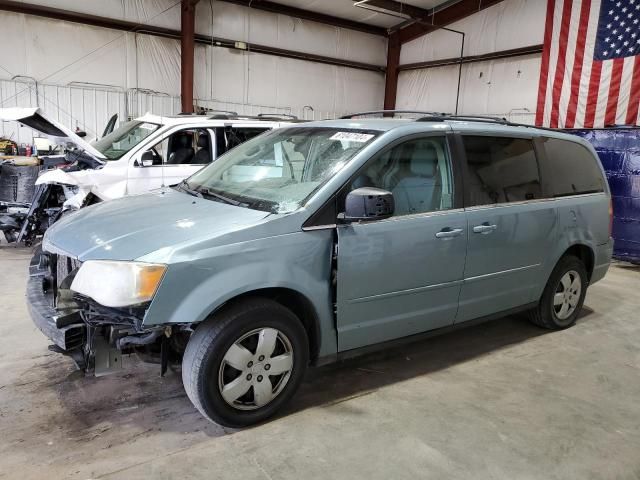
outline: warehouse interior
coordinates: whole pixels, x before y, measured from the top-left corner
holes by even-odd
[[[387,35],[387,29],[408,22],[403,18],[352,6],[352,2],[338,0],[298,2],[251,2],[198,1],[194,6],[193,96],[197,106],[249,113],[266,112],[290,113],[305,119],[334,118],[351,112],[391,108],[454,112],[456,104],[461,35],[415,22],[410,30]],[[0,6],[10,42],[3,43],[4,68],[0,101],[5,106],[39,106],[60,121],[98,136],[110,116],[117,112],[121,118],[140,116],[148,111],[167,115],[181,112],[181,9],[168,1],[139,2],[110,0],[84,3],[82,12],[78,12],[74,2],[3,2]],[[438,23],[466,33],[458,111],[500,115],[531,124],[536,103],[546,8],[544,2],[518,1],[494,2],[440,2],[436,0],[403,4],[418,10],[425,23]],[[385,92],[385,71],[389,66],[392,72]]]
[[[640,2],[629,0],[0,0],[4,40],[0,45],[0,322],[0,479],[231,478],[488,478],[637,478],[640,474],[640,299]],[[385,187],[404,170],[363,170],[367,159],[396,146],[393,130],[406,129],[407,138],[440,134],[445,141],[417,145],[413,154],[435,159],[427,174],[406,162],[422,179],[406,189],[428,187],[432,207],[406,207],[412,221],[464,215],[464,229],[446,227],[427,240],[426,232],[364,230],[402,224],[399,183]],[[313,141],[324,132],[343,153],[298,201],[287,182],[279,186],[271,212],[242,198],[202,187],[228,162],[246,177],[257,164],[256,182],[281,174],[302,185]],[[469,148],[469,139],[495,136],[531,142],[530,153],[515,144],[503,148],[524,164],[531,153],[535,167],[496,168],[494,175],[509,185],[488,206],[471,197],[473,167],[495,151]],[[264,408],[254,378],[251,391],[257,412],[293,395],[281,408],[252,420],[248,399],[227,401],[222,388],[234,367],[248,378],[275,375],[276,353],[301,361],[275,380]],[[559,169],[552,180],[550,138],[582,145],[596,167]],[[91,262],[161,268],[129,284],[105,273],[73,287]],[[415,309],[429,319],[449,308],[442,284],[457,287],[451,323],[420,329],[418,317],[398,322],[419,291],[429,302]],[[242,312],[257,308],[271,301],[262,318],[282,316],[265,329],[250,327],[226,346],[227,324],[253,325]],[[263,338],[288,316],[302,322],[291,331],[281,328],[264,371],[256,368]],[[530,313],[560,295],[570,321],[550,326]],[[506,272],[513,275],[504,288],[478,287],[476,304],[464,306],[465,285]],[[34,296],[34,282],[54,298],[48,322],[62,332],[63,342],[34,318],[46,309]],[[474,266],[502,260],[502,272],[468,274],[474,237],[486,242]],[[128,303],[85,293],[98,287],[124,295],[143,290],[147,280],[155,282],[150,295]],[[523,207],[512,219],[471,225],[470,217]],[[226,358],[238,346],[254,351],[246,371]],[[272,139],[291,135],[258,164],[246,163]],[[186,367],[216,356],[229,347],[218,371],[205,364],[187,375]],[[364,215],[348,217],[349,196],[361,189]],[[215,412],[204,392],[218,387],[227,404]],[[420,264],[418,253],[436,242],[449,245]],[[607,60],[617,33],[629,52]],[[598,177],[596,187],[582,187],[576,179],[582,170]],[[522,271],[546,271],[537,291]],[[567,255],[581,263],[563,276],[559,269]],[[529,211],[553,203],[554,211],[530,220]],[[239,404],[243,421],[219,412]],[[301,355],[294,330],[302,330],[307,347]],[[435,270],[443,274],[414,283],[409,280]],[[329,148],[317,156],[322,167],[333,156]],[[281,292],[298,285],[301,293],[286,299]],[[468,242],[453,255],[457,233]],[[489,243],[506,225],[511,229],[502,240]],[[484,313],[453,321],[474,308]],[[551,192],[563,181],[571,193]],[[375,304],[398,293],[397,303]],[[400,334],[384,330],[393,319]],[[209,316],[200,316],[200,303],[209,306]],[[118,317],[107,330],[98,322]],[[366,198],[378,198],[373,214]],[[507,306],[507,294],[523,298]]]

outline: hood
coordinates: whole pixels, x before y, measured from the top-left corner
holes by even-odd
[[[30,127],[51,139],[58,144],[65,145],[70,143],[99,160],[107,160],[104,155],[72,131],[63,125],[47,117],[41,109],[37,108],[2,108],[0,111],[0,120],[5,121],[16,121]]]
[[[213,238],[254,225],[271,214],[266,212],[235,206],[195,197],[170,189],[166,189],[143,195],[131,196],[98,204],[80,210],[60,220],[47,230],[43,243],[44,250],[74,257],[82,261],[92,259],[133,260],[162,248],[169,247],[198,238]]]

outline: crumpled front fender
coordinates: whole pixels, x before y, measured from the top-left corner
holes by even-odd
[[[90,188],[83,187],[79,187],[76,193],[71,192],[68,188],[64,188],[66,200],[63,204],[63,210],[76,210],[81,208],[84,204],[86,198],[91,192]]]
[[[64,190],[66,200],[63,204],[63,210],[73,209],[77,209],[81,208],[87,196],[91,191],[91,185],[82,185],[76,174],[80,172],[66,172],[61,169],[54,169],[41,174],[35,182],[36,185],[49,184],[61,185]],[[77,189],[70,189],[69,186],[77,187]]]
[[[48,184],[54,184],[69,185],[78,186],[79,184],[77,177],[72,173],[68,173],[61,169],[54,169],[43,173],[36,179],[35,185]]]
[[[86,197],[90,192],[101,200],[109,200],[119,198],[126,195],[126,191],[127,179],[126,170],[116,169],[89,169],[71,172],[67,172],[61,169],[55,169],[41,174],[36,181],[36,185],[45,184],[54,184],[72,186],[78,187],[78,193],[68,199],[64,207],[75,208],[80,208]]]

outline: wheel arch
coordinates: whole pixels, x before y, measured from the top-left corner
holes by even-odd
[[[594,268],[595,258],[595,254],[592,248],[585,244],[580,243],[576,243],[567,248],[558,260],[568,255],[572,255],[580,259],[584,263],[587,274],[588,279],[590,282]]]
[[[287,287],[267,287],[247,291],[232,297],[212,311],[209,316],[214,315],[221,310],[251,297],[267,298],[291,310],[301,321],[307,333],[309,344],[309,357],[312,362],[317,359],[320,349],[320,343],[321,337],[319,316],[315,309],[311,300],[301,292]]]

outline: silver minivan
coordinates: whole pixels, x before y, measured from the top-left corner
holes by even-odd
[[[189,398],[204,416],[223,425],[239,427],[257,423],[276,413],[298,388],[307,367],[457,327],[475,321],[526,310],[534,323],[548,329],[564,329],[576,323],[588,286],[604,277],[612,254],[610,193],[593,147],[577,137],[494,119],[427,114],[415,120],[350,118],[294,125],[269,132],[238,146],[174,188],[95,205],[68,216],[50,228],[32,262],[27,297],[34,322],[54,343],[53,349],[71,356],[82,369],[101,375],[118,370],[130,352],[161,362],[162,373],[170,362],[181,361],[184,385]]]

